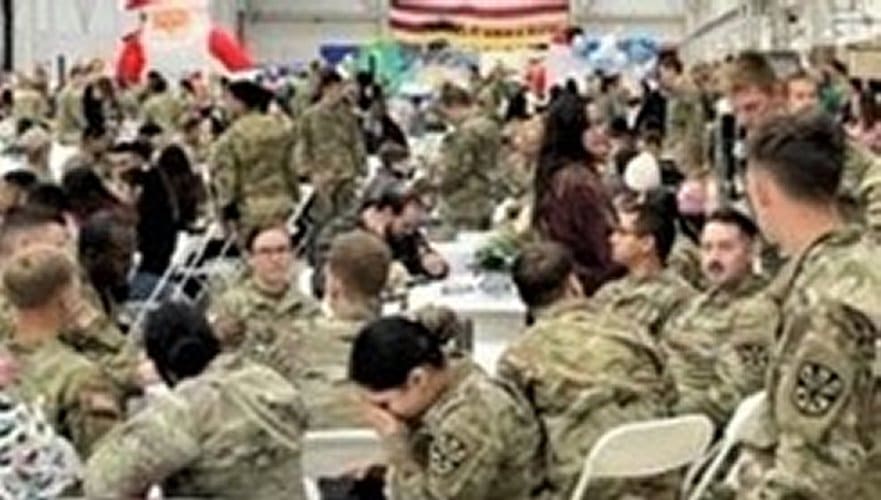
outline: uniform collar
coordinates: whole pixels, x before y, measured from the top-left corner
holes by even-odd
[[[253,294],[259,304],[285,310],[297,308],[306,304],[307,300],[299,291],[296,286],[295,281],[291,280],[287,288],[283,294],[279,296],[273,296],[261,288],[257,283],[255,277],[249,277],[246,282],[246,286]]]
[[[590,300],[582,297],[563,299],[545,307],[536,309],[532,312],[536,321],[551,319],[573,311],[580,311],[594,309]]]

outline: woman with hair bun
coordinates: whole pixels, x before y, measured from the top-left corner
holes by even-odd
[[[146,351],[161,376],[171,388],[171,392],[151,402],[146,409],[109,433],[88,461],[84,489],[88,498],[144,498],[153,485],[161,485],[165,497],[249,498],[258,500],[303,499],[300,460],[301,439],[306,423],[305,410],[298,391],[273,370],[228,353],[221,353],[219,344],[202,314],[185,304],[167,302],[149,316],[145,329]]]
[[[389,461],[392,498],[411,499],[435,498],[481,500],[501,499],[512,500],[531,498],[542,480],[539,427],[531,408],[513,391],[493,380],[471,363],[454,363],[443,351],[444,339],[421,323],[400,317],[378,319],[364,327],[355,339],[350,357],[349,376],[361,389],[365,417],[385,442]]]

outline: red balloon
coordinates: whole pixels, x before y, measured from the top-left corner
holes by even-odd
[[[140,33],[133,33],[123,37],[123,46],[117,64],[116,76],[118,81],[125,84],[136,84],[140,82],[143,73],[146,67],[146,57],[145,50],[140,38]]]
[[[234,36],[224,29],[218,28],[213,28],[209,35],[209,52],[216,58],[230,71],[240,71],[250,69],[254,66],[254,62],[250,54],[245,48]]]

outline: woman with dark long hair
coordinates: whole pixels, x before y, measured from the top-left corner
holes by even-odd
[[[611,259],[608,236],[614,225],[614,210],[592,156],[585,147],[584,138],[589,126],[584,107],[577,96],[564,93],[551,105],[545,124],[545,131],[534,182],[535,199],[533,213],[533,225],[542,238],[562,244],[571,252],[576,261],[576,272],[587,294],[592,294],[604,283],[620,274],[621,270]]]

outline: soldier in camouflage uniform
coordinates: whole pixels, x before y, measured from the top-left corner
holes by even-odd
[[[769,287],[769,295],[781,305],[779,340],[771,358],[767,382],[767,401],[764,430],[774,444],[761,449],[770,460],[770,466],[745,467],[754,477],[744,476],[740,498],[841,498],[864,499],[877,498],[881,490],[880,470],[875,436],[879,431],[877,385],[878,349],[877,318],[881,317],[881,272],[872,264],[881,258],[881,249],[858,229],[847,226],[837,198],[837,188],[843,173],[846,147],[843,130],[830,117],[819,114],[805,114],[773,119],[758,129],[750,142],[746,187],[763,233],[791,258]],[[755,449],[749,458],[762,455]]]
[[[76,299],[79,289],[76,282],[75,265],[64,252],[48,247],[33,247],[14,257],[5,267],[3,278],[4,291],[16,310],[16,321],[13,337],[6,346],[18,365],[17,379],[12,388],[22,399],[39,407],[59,434],[71,440],[80,455],[87,458],[97,441],[121,419],[123,413],[120,397],[95,364],[76,353],[57,339],[63,324],[71,312],[68,305]]]
[[[59,142],[67,146],[72,146],[76,145],[86,124],[83,108],[83,96],[85,85],[85,71],[80,65],[75,65],[70,71],[70,79],[58,95],[58,108],[56,126],[56,132]]]
[[[484,230],[489,229],[495,205],[507,195],[503,180],[505,174],[501,159],[502,134],[500,126],[473,106],[471,98],[464,90],[451,86],[445,86],[441,98],[445,114],[455,128],[444,140],[442,147],[442,156],[437,179],[441,216],[445,224],[454,230]]]
[[[162,128],[165,134],[172,134],[177,130],[180,119],[184,111],[183,103],[172,93],[165,78],[152,71],[148,76],[148,87],[149,95],[144,102],[141,108],[141,122],[154,124]]]
[[[296,161],[301,174],[309,176],[316,193],[316,201],[310,216],[317,226],[322,226],[331,219],[343,213],[355,201],[358,179],[366,174],[366,151],[360,124],[347,98],[341,77],[332,70],[325,70],[320,77],[321,100],[309,108],[303,115],[297,127],[298,137],[296,153]]]
[[[163,378],[172,385],[172,391],[151,402],[147,408],[110,433],[88,461],[84,485],[88,498],[145,498],[152,485],[161,485],[165,497],[249,498],[257,500],[304,499],[300,465],[301,439],[306,423],[306,413],[299,394],[293,386],[272,370],[231,353],[219,354],[219,346],[205,320],[189,307],[179,304],[165,304],[149,318],[145,338],[147,349]]]
[[[629,269],[625,277],[608,283],[597,291],[591,301],[598,310],[633,320],[643,326],[653,335],[657,336],[670,316],[696,293],[685,280],[670,270],[664,269],[664,263],[670,251],[675,235],[674,221],[664,217],[652,204],[643,203],[622,208],[619,212],[619,221],[610,238],[613,260]]]
[[[301,328],[303,338],[301,355],[305,364],[297,379],[297,385],[301,388],[310,416],[310,428],[347,428],[364,426],[358,408],[356,395],[347,377],[348,359],[355,336],[363,326],[380,316],[382,304],[379,296],[385,287],[391,262],[391,254],[386,245],[375,236],[363,231],[356,231],[338,236],[332,243],[326,262],[325,281],[325,312],[306,320]]]
[[[240,352],[244,357],[270,366],[289,380],[293,380],[302,361],[300,346],[302,330],[298,327],[298,320],[309,318],[318,312],[318,307],[312,300],[299,292],[294,275],[294,258],[289,234],[284,225],[268,224],[254,229],[246,242],[250,272],[241,282],[227,290],[211,304],[209,316],[224,350]]]
[[[229,107],[236,118],[233,124],[215,143],[209,163],[212,169],[219,207],[223,210],[224,220],[238,220],[240,231],[245,232],[258,221],[268,217],[285,217],[292,212],[299,198],[299,185],[293,162],[294,134],[280,119],[267,114],[271,98],[270,92],[251,82],[239,81],[228,85]]]
[[[780,81],[767,59],[761,54],[749,52],[741,55],[729,68],[729,98],[732,102],[738,123],[746,127],[748,135],[764,121],[784,111],[786,107]],[[873,234],[881,230],[881,160],[870,152],[848,141],[845,147],[845,158],[841,181],[838,185],[838,197],[848,221],[867,227]]]
[[[398,317],[377,320],[361,330],[354,342],[349,366],[351,379],[362,388],[364,415],[383,439],[391,471],[390,476],[392,497],[401,499],[494,500],[531,499],[542,481],[540,446],[542,441],[540,427],[531,408],[513,388],[492,380],[474,364],[453,364],[443,352],[441,339],[420,323]]]
[[[544,242],[525,249],[514,265],[514,279],[535,323],[503,353],[497,370],[501,379],[512,382],[530,401],[544,425],[548,436],[547,467],[552,490],[550,498],[569,498],[587,453],[605,432],[623,423],[665,416],[673,383],[663,376],[662,359],[648,333],[638,325],[617,316],[605,314],[584,298],[569,255],[561,246]],[[590,490],[589,498],[620,498],[624,493],[651,492],[652,499],[673,498],[673,491],[661,483],[624,485],[601,482]]]
[[[755,241],[758,230],[749,218],[731,209],[724,209],[710,215],[703,230],[701,264],[706,281],[712,284],[707,291],[691,299],[663,328],[661,344],[667,359],[667,366],[677,386],[678,402],[675,408],[676,414],[703,413],[711,417],[722,428],[741,400],[763,388],[767,363],[774,340],[774,328],[778,312],[776,304],[763,294],[767,281],[752,271],[756,248]]]
[[[661,57],[658,64],[661,86],[668,99],[667,104],[664,151],[676,164],[679,170],[686,176],[697,175],[707,170],[706,125],[707,121],[700,92],[696,85],[684,74],[682,63],[673,52]]]

